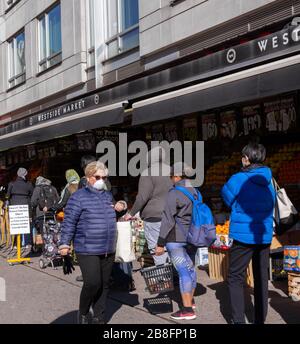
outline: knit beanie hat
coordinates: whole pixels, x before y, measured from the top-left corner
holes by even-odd
[[[67,170],[65,175],[66,177],[66,179],[69,184],[74,183],[78,183],[80,182],[80,178],[78,174],[74,169],[69,169],[71,170]]]
[[[27,174],[28,173],[26,169],[21,167],[22,168],[19,168],[17,172],[17,176],[23,178],[24,180]]]

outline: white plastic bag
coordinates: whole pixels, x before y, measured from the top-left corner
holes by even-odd
[[[128,263],[133,261],[136,259],[134,251],[132,236],[132,230],[131,223],[130,221],[127,221],[123,222],[117,222],[117,240],[116,249],[115,262],[122,263]]]

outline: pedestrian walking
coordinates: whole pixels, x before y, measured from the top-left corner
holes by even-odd
[[[29,209],[29,215],[31,218],[31,209],[30,204],[33,191],[33,186],[31,182],[27,181],[27,176],[28,172],[24,167],[20,167],[17,172],[17,177],[15,181],[9,183],[7,191],[6,198],[10,205],[28,205]],[[31,234],[23,235],[22,246],[28,248],[32,243]]]
[[[75,251],[83,277],[83,285],[80,297],[79,316],[79,322],[87,325],[90,306],[93,310],[92,324],[103,324],[105,321],[105,314],[107,297],[109,290],[109,285],[113,264],[115,259],[116,241],[116,212],[122,212],[128,207],[124,201],[120,201],[114,204],[112,193],[107,191],[105,181],[108,176],[108,170],[104,164],[100,162],[92,162],[86,167],[85,174],[88,183],[86,187],[79,190],[72,195],[65,209],[65,217],[62,226],[62,231],[60,251],[61,255],[66,257],[70,252],[70,244],[73,240]]]
[[[159,146],[154,148],[148,152],[148,169],[143,172],[139,180],[138,193],[134,204],[129,213],[125,215],[125,220],[128,220],[135,216],[139,211],[141,217],[144,222],[144,228],[146,241],[151,254],[153,255],[155,265],[160,265],[165,264],[168,259],[168,254],[166,253],[159,256],[155,255],[155,251],[160,231],[162,215],[168,193],[172,185],[170,178],[170,167],[165,162],[165,152],[163,148]]]
[[[228,283],[232,312],[232,321],[236,324],[241,324],[245,323],[245,312],[244,289],[246,270],[252,258],[253,273],[254,277],[254,307],[255,323],[259,324],[263,324],[266,319],[268,307],[268,276],[270,245],[272,240],[273,232],[273,214],[275,202],[275,191],[272,182],[272,171],[267,167],[263,165],[266,157],[266,150],[264,146],[256,143],[246,145],[242,152],[242,170],[236,174],[232,176],[222,189],[222,195],[225,202],[231,209],[230,228],[230,236],[233,240],[233,244],[230,251]]]
[[[96,157],[91,155],[86,155],[81,158],[81,167],[84,173],[88,164],[93,163],[91,162],[96,162]],[[89,185],[86,177],[85,174],[80,180],[78,187],[78,189],[84,188]],[[111,185],[108,179],[107,177],[105,181],[107,191],[110,191],[111,189]],[[83,277],[84,276],[80,275],[76,277],[76,281],[79,282],[83,282]]]
[[[183,187],[197,199],[198,193],[193,187],[190,180],[188,179],[191,174],[191,169],[182,163],[177,163],[172,167],[171,174],[171,179],[175,187],[171,188],[167,195],[166,202],[163,212],[159,236],[156,249],[156,256],[164,255],[164,247],[166,247],[172,263],[179,275],[179,279],[180,291],[183,305],[180,310],[172,314],[171,318],[178,320],[192,320],[196,318],[195,309],[194,294],[197,284],[197,277],[195,267],[195,256],[198,248],[187,243],[187,238],[192,219],[193,203],[184,193],[174,188],[177,186]]]

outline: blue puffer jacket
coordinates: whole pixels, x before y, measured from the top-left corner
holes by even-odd
[[[79,190],[73,194],[69,200],[65,210],[65,215],[62,227],[61,245],[70,245],[71,240],[74,240],[74,247],[76,254],[91,255],[101,255],[115,253],[116,239],[116,214],[113,206],[113,197],[111,193],[106,191],[98,191],[89,186]]]
[[[222,196],[225,202],[232,210],[230,222],[230,237],[240,242],[248,244],[270,244],[272,240],[273,230],[273,213],[275,201],[275,191],[272,182],[272,172],[268,167],[260,166],[253,166],[232,176],[228,182],[224,186],[222,190]]]

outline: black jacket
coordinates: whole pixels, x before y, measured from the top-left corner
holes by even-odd
[[[30,205],[30,202],[33,191],[33,185],[29,182],[20,177],[17,177],[16,181],[9,183],[8,187],[7,196],[10,205]]]

